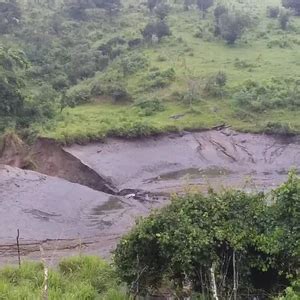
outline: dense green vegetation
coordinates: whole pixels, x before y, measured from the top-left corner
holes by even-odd
[[[215,293],[222,299],[251,299],[256,296],[260,299],[269,299],[274,297],[295,280],[299,279],[300,254],[300,179],[291,173],[288,181],[277,189],[268,194],[260,193],[249,194],[241,191],[226,191],[218,194],[211,190],[208,195],[194,193],[181,197],[174,198],[171,205],[141,220],[133,230],[121,240],[115,254],[115,262],[119,276],[131,287],[133,292],[145,294],[150,293],[161,288],[168,288],[181,299],[196,291],[207,299],[217,299]],[[294,289],[288,287],[287,294],[287,299],[299,299],[300,295],[299,286],[295,282]]]
[[[0,43],[0,132],[12,127],[25,137],[37,134],[54,138],[62,142],[86,141],[100,139],[108,135],[135,136],[186,129],[202,129],[225,123],[239,130],[259,132],[300,133],[300,124],[298,114],[300,105],[299,76],[300,20],[298,16],[298,1],[265,0],[261,1],[234,0],[226,1],[195,0],[119,1],[92,0],[85,3],[78,0],[58,1],[25,1],[1,0],[0,5],[1,22]]]

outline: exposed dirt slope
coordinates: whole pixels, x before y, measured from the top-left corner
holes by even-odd
[[[29,147],[24,143],[15,135],[6,135],[3,139],[2,146],[0,149],[0,164],[4,164],[23,169],[30,169],[46,175],[58,177],[65,179],[71,182],[80,184],[96,190],[111,194],[116,194],[118,191],[109,180],[84,164],[81,160],[73,156],[69,153],[63,150],[61,146],[51,139],[39,138],[33,146]]]

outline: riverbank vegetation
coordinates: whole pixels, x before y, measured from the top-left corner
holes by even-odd
[[[194,190],[183,196],[175,196],[170,205],[153,213],[149,216],[138,220],[136,226],[121,239],[113,256],[113,262],[109,264],[96,257],[74,257],[63,260],[57,267],[51,267],[46,263],[22,263],[21,267],[5,267],[0,270],[0,299],[17,300],[24,299],[89,299],[122,300],[137,299],[136,296],[156,295],[174,297],[174,299],[236,299],[254,299],[297,300],[300,296],[299,274],[300,262],[300,178],[291,173],[287,182],[271,192],[248,192],[233,190],[227,190],[217,193],[211,190],[205,195]],[[45,267],[49,272],[45,278]]]
[[[300,121],[298,117],[300,102],[299,79],[300,22],[297,3],[292,1],[269,0],[259,1],[162,1],[117,1],[90,1],[84,4],[76,0],[47,2],[43,1],[14,1],[2,0],[1,5],[0,60],[0,130],[13,129],[24,137],[40,135],[54,138],[64,143],[81,142],[100,139],[108,135],[125,136],[144,136],[161,132],[211,128],[217,125],[226,124],[243,131],[289,134],[300,133]]]
[[[294,174],[290,174],[288,181],[277,189],[269,193],[248,193],[240,191],[225,191],[218,194],[211,190],[207,195],[193,193],[180,197],[175,197],[170,205],[139,221],[134,229],[126,236],[122,238],[115,253],[115,263],[119,275],[131,288],[134,293],[146,295],[158,290],[173,294],[176,299],[183,299],[198,293],[200,299],[271,299],[283,292],[284,287],[299,279],[300,255],[300,179]],[[291,288],[286,292],[291,294],[287,299],[299,299],[300,295],[299,287],[295,288],[294,297]]]

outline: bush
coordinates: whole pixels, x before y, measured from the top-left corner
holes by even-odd
[[[141,54],[131,53],[131,54],[124,56],[120,59],[120,63],[119,63],[124,75],[125,76],[133,74],[140,70],[145,68],[148,66],[148,62],[147,58],[143,55]]]
[[[74,86],[69,89],[65,94],[63,98],[63,106],[67,106],[74,107],[74,106],[90,102],[91,98],[91,89],[89,85],[83,82],[79,85]]]
[[[269,109],[281,108],[285,108],[294,109],[300,107],[300,89],[298,85],[298,81],[293,79],[288,79],[282,80],[273,78],[271,81],[262,83],[251,81],[246,82],[240,91],[234,94],[233,98],[238,106],[242,108],[247,109],[254,112],[262,112]]]
[[[214,75],[209,78],[208,79],[204,88],[204,92],[210,96],[221,97],[223,97],[225,92],[224,89],[225,86],[227,82],[227,75],[225,72],[221,71],[220,71],[215,75]]]
[[[215,282],[220,299],[227,299],[227,295],[231,294],[234,283],[234,268],[238,269],[239,294],[252,294],[260,297],[266,294],[275,296],[277,291],[282,291],[288,282],[287,275],[292,279],[297,276],[299,257],[297,252],[299,232],[294,230],[299,227],[300,179],[292,173],[287,182],[271,193],[266,194],[259,192],[253,194],[240,191],[227,191],[219,193],[211,191],[206,195],[196,193],[175,197],[170,205],[157,212],[153,212],[149,217],[140,220],[132,231],[122,238],[115,252],[114,260],[120,277],[132,288],[133,292],[138,291],[144,295],[158,289],[167,283],[179,299],[183,298],[186,291],[187,283],[190,292],[194,291],[202,294],[204,298],[210,299],[211,281],[202,278],[211,278],[211,272],[215,274]],[[268,278],[271,283],[271,288],[266,282]],[[238,260],[233,260],[234,255]]]
[[[268,42],[267,45],[268,48],[279,47],[284,49],[287,48],[291,48],[292,46],[292,42],[291,40],[286,38],[287,37],[283,37],[279,39],[275,39]]]
[[[273,134],[287,136],[294,135],[295,133],[287,123],[275,122],[268,122],[265,126],[264,128],[264,132],[268,134]]]
[[[166,87],[167,86],[172,82],[174,81],[176,77],[175,70],[171,68],[164,71],[153,71],[149,73],[146,77],[142,79],[142,84],[145,90],[149,90]]]
[[[143,116],[150,116],[155,114],[158,112],[160,112],[165,110],[165,106],[163,104],[159,99],[155,98],[154,99],[146,100],[142,100],[138,101],[135,103],[135,107],[137,107],[140,109],[141,113],[140,115]]]

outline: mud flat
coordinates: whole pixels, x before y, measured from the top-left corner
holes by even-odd
[[[300,137],[281,138],[264,135],[244,134],[235,132],[227,129],[194,133],[187,133],[135,140],[108,139],[105,144],[97,143],[84,146],[75,145],[65,150],[82,161],[95,171],[106,175],[117,188],[124,189],[130,187],[155,192],[175,192],[189,185],[193,185],[207,189],[208,183],[215,187],[226,186],[233,186],[263,189],[272,187],[283,181],[291,168],[300,169]]]
[[[21,150],[16,147],[8,147],[2,151],[0,170],[0,263],[17,262],[16,236],[17,228],[21,233],[21,253],[24,258],[40,259],[39,246],[42,245],[49,261],[56,261],[61,256],[82,252],[108,256],[120,237],[132,227],[137,216],[147,215],[152,208],[159,207],[168,203],[170,193],[183,192],[190,187],[205,191],[209,185],[217,189],[223,186],[232,186],[241,188],[265,190],[277,185],[286,179],[288,171],[292,168],[300,169],[300,137],[281,138],[269,136],[237,133],[227,129],[196,133],[184,133],[134,140],[109,139],[104,143],[95,143],[83,146],[77,145],[63,149],[52,141],[40,140],[30,149],[25,151],[36,171],[22,170],[20,163],[25,161],[24,157],[20,157]]]
[[[40,256],[38,244],[42,244],[44,248],[49,250],[49,259],[54,252],[62,252],[69,249],[80,250],[84,249],[88,246],[101,241],[97,247],[96,252],[106,256],[111,249],[112,240],[116,240],[134,224],[136,216],[146,214],[152,206],[152,202],[142,203],[133,199],[106,194],[78,184],[71,183],[65,180],[40,174],[35,172],[22,170],[2,165],[0,171],[0,261],[4,262],[16,259],[16,237],[17,229],[20,229],[21,237],[21,254],[30,257]]]

